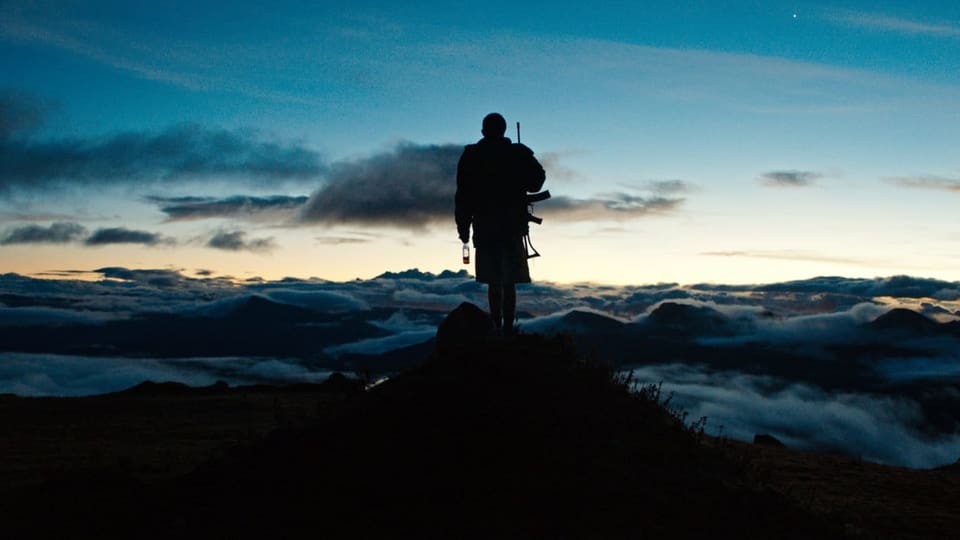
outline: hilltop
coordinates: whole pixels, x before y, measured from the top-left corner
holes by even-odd
[[[655,386],[639,387],[601,361],[582,356],[569,336],[522,335],[513,339],[483,338],[484,329],[468,326],[438,336],[436,350],[419,366],[367,389],[340,376],[323,385],[235,388],[217,385],[192,391],[181,385],[143,385],[113,396],[67,400],[2,398],[0,412],[18,409],[9,419],[21,428],[32,420],[63,421],[49,412],[63,405],[74,413],[60,430],[87,433],[57,447],[57,465],[34,464],[36,477],[0,490],[5,527],[11,534],[128,537],[249,538],[298,537],[727,538],[947,537],[960,524],[950,505],[960,493],[956,467],[920,472],[863,463],[850,457],[817,455],[730,442],[705,435],[699,422],[672,408]],[[71,452],[102,435],[98,463],[70,461]],[[203,458],[183,449],[221,430],[222,447],[210,444]],[[141,461],[113,462],[112,456],[124,456],[123,446],[139,449]],[[28,459],[11,446],[3,457],[7,468]],[[247,437],[228,434],[243,416],[250,417]],[[43,438],[19,431],[20,445]],[[111,417],[111,428],[97,432],[95,424]],[[197,429],[183,432],[187,416]]]

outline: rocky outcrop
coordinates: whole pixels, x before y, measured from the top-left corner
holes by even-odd
[[[455,353],[475,346],[490,337],[495,331],[495,326],[489,315],[475,304],[464,302],[451,312],[439,325],[437,333],[437,349],[441,356]]]

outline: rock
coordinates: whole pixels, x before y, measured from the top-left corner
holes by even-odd
[[[482,342],[495,332],[495,326],[489,315],[475,304],[464,302],[452,311],[439,325],[437,333],[437,350],[443,355],[466,349]]]
[[[779,440],[773,436],[768,434],[757,434],[754,436],[753,443],[755,445],[772,447],[781,448],[785,448],[785,445]]]

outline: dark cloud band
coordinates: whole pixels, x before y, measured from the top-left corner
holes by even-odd
[[[908,177],[893,177],[885,179],[889,182],[893,183],[901,187],[909,188],[935,190],[949,192],[960,192],[960,179],[934,176],[912,176]]]
[[[307,181],[318,179],[326,167],[318,153],[297,143],[269,140],[252,131],[213,129],[194,124],[182,124],[157,132],[126,132],[107,137],[36,140],[27,136],[31,130],[42,124],[46,110],[35,100],[8,94],[0,98],[0,193],[15,189],[32,190],[66,186],[216,180],[225,177],[245,179],[252,182],[287,180]]]
[[[244,231],[220,231],[215,234],[208,240],[206,245],[211,248],[229,251],[241,251],[264,252],[270,251],[276,247],[276,245],[272,237],[266,238],[247,239]]]
[[[463,147],[458,145],[437,145],[419,146],[411,144],[402,144],[393,151],[361,160],[332,165],[327,183],[312,195],[300,212],[299,219],[305,223],[336,223],[343,222],[376,225],[394,225],[419,229],[432,221],[444,219],[452,222],[456,169]]]
[[[224,198],[200,197],[180,197],[176,198],[148,197],[147,201],[160,205],[160,210],[168,216],[168,221],[175,221],[219,218],[252,219],[269,215],[296,212],[309,198],[305,196],[288,196],[278,195],[268,197],[236,196]]]
[[[48,226],[28,225],[14,228],[6,231],[0,239],[0,245],[27,244],[64,244],[82,241],[85,246],[100,246],[112,244],[169,245],[175,244],[174,240],[153,232],[129,229],[121,227],[98,229],[88,236],[86,228],[76,223],[58,222]]]
[[[69,243],[80,239],[87,232],[84,227],[76,223],[58,222],[45,227],[38,225],[28,225],[11,229],[5,232],[0,239],[0,245],[25,244],[56,244]]]
[[[807,187],[813,185],[815,181],[824,177],[821,173],[809,171],[788,170],[790,171],[772,171],[764,173],[759,177],[763,185],[771,187]]]
[[[118,228],[104,228],[96,230],[93,234],[86,239],[83,243],[89,246],[99,246],[111,244],[138,244],[147,245],[172,244],[173,241],[165,238],[159,234],[146,231],[134,230],[120,227]]]

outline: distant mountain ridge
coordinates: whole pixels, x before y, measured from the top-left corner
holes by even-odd
[[[439,274],[434,274],[430,272],[423,272],[416,268],[398,272],[387,271],[373,278],[374,279],[388,279],[392,280],[399,279],[412,279],[416,280],[429,281],[437,279],[467,279],[471,275],[465,270],[454,271],[450,270],[444,270]]]

